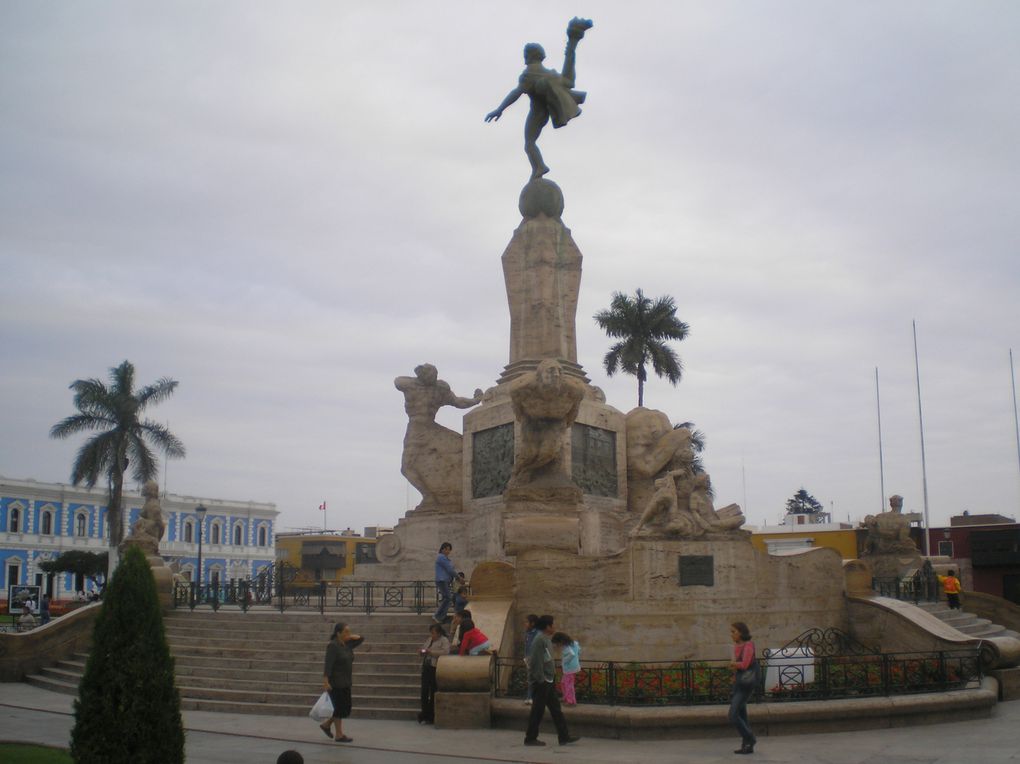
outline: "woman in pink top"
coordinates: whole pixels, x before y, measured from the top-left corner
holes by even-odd
[[[491,643],[484,633],[476,627],[471,619],[466,619],[461,623],[462,636],[458,653],[460,655],[476,655],[483,651],[491,648]]]
[[[733,752],[739,754],[752,754],[756,740],[748,722],[747,705],[749,698],[753,695],[758,683],[758,666],[755,656],[755,648],[747,625],[742,622],[733,622],[730,629],[730,635],[734,645],[734,659],[728,666],[734,670],[734,679],[729,712],[729,721],[736,727],[742,738],[741,748]]]

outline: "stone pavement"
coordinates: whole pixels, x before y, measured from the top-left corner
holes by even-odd
[[[188,764],[273,764],[281,751],[292,748],[301,752],[308,764],[356,762],[360,764],[409,764],[413,762],[523,762],[577,764],[660,764],[678,762],[704,764],[747,760],[733,757],[738,739],[627,741],[587,738],[565,748],[556,745],[555,735],[542,735],[548,745],[544,748],[523,747],[523,733],[503,730],[442,730],[401,721],[349,720],[344,730],[356,740],[351,744],[330,744],[308,718],[225,714],[185,711],[184,716]],[[762,737],[751,761],[832,764],[992,764],[1020,761],[1020,702],[998,704],[992,718],[943,725],[794,736]],[[18,683],[0,683],[0,740],[67,746],[73,721],[73,698]]]

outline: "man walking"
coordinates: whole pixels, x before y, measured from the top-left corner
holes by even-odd
[[[451,584],[456,576],[455,568],[449,556],[452,551],[452,544],[443,541],[435,562],[435,581],[440,602],[438,607],[432,619],[435,623],[444,623],[447,617],[447,612],[452,602]]]
[[[555,630],[553,617],[549,615],[541,615],[536,622],[537,633],[532,642],[528,657],[528,679],[532,697],[532,705],[524,744],[531,746],[544,746],[545,742],[538,740],[539,729],[547,705],[557,730],[560,746],[575,742],[580,738],[570,736],[554,686],[555,673],[550,640]]]

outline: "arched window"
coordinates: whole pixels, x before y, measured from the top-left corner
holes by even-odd
[[[194,523],[190,520],[186,520],[184,524],[183,533],[183,539],[185,543],[194,543]]]
[[[85,512],[79,512],[75,518],[75,535],[78,537],[85,537],[87,534],[87,516]]]
[[[53,531],[53,513],[47,510],[42,513],[41,522],[41,534],[46,535],[52,535]]]
[[[211,544],[221,544],[221,527],[219,523],[213,523],[211,530]]]
[[[234,526],[233,533],[233,544],[236,546],[241,546],[243,542],[242,539],[242,527],[240,524]]]
[[[267,530],[264,525],[259,527],[257,536],[258,542],[258,546],[263,547],[268,545],[267,540]]]
[[[12,507],[9,512],[9,524],[8,529],[10,533],[16,533],[20,532],[21,516],[21,510],[17,507]]]

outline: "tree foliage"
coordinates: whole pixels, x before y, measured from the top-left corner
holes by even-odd
[[[669,345],[669,341],[681,341],[688,336],[689,326],[677,318],[675,300],[670,296],[663,296],[653,300],[645,296],[641,289],[637,289],[634,297],[618,292],[613,294],[610,307],[594,315],[595,322],[609,337],[621,340],[612,345],[603,360],[607,375],[612,376],[619,370],[637,377],[638,383],[638,406],[643,406],[644,384],[647,380],[647,367],[650,363],[655,375],[666,378],[672,385],[678,385],[682,375],[682,365],[678,355]]]
[[[84,484],[91,488],[101,479],[106,478],[109,487],[108,514],[111,549],[117,549],[122,539],[122,501],[125,472],[130,465],[135,481],[142,483],[158,476],[158,462],[150,446],[150,442],[171,458],[183,458],[186,450],[180,440],[163,425],[140,417],[146,408],[170,397],[178,385],[177,381],[166,378],[134,391],[134,366],[127,360],[110,371],[110,386],[97,379],[77,380],[70,385],[78,413],[65,418],[51,428],[50,437],[63,439],[82,432],[99,431],[82,445],[73,464],[71,479],[74,485]]]
[[[78,764],[177,764],[184,761],[184,735],[180,712],[179,694],[174,683],[174,665],[166,637],[154,579],[144,555],[137,547],[130,546],[108,587],[103,605],[94,627],[92,647],[74,706],[75,723],[71,736],[71,755]]]
[[[786,502],[786,510],[787,514],[815,514],[823,511],[823,505],[802,487]]]
[[[98,553],[82,550],[70,550],[60,554],[57,558],[40,562],[38,567],[45,573],[69,573],[82,576],[91,580],[100,588],[104,582],[108,566],[109,552]]]

